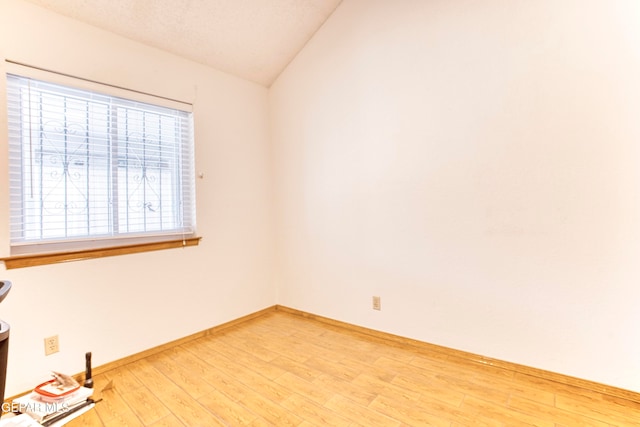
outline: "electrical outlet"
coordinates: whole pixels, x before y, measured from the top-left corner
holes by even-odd
[[[47,356],[57,352],[59,352],[59,340],[58,335],[54,335],[56,336],[49,337],[44,339],[45,347],[45,356]]]
[[[379,296],[373,296],[373,309],[376,310],[381,310],[381,300]]]

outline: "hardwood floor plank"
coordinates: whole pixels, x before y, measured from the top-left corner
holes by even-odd
[[[346,380],[354,380],[360,373],[359,371],[340,364],[335,362],[316,357],[312,357],[304,363],[307,366],[318,371]]]
[[[129,369],[127,366],[123,366],[110,371],[104,375],[108,381],[112,381],[117,384],[123,388],[128,390],[132,390],[137,388],[142,387],[142,384]]]
[[[72,420],[65,425],[68,427],[101,427],[104,425],[97,412],[94,407],[94,409],[90,410],[81,416]]]
[[[179,419],[172,414],[171,414],[152,424],[149,424],[148,427],[187,427],[183,423],[178,420]]]
[[[508,400],[510,391],[509,389],[501,388],[491,380],[484,378],[479,380],[476,378],[471,378],[467,376],[438,375],[434,381],[442,387],[461,392],[468,396],[473,396],[501,405],[506,405]]]
[[[107,423],[114,419],[119,417],[123,413],[130,411],[130,409],[126,402],[122,398],[120,393],[115,390],[109,390],[102,393],[103,400],[95,406],[95,410],[99,416],[103,423]]]
[[[396,373],[378,366],[374,363],[368,363],[352,358],[346,358],[342,357],[344,358],[338,359],[338,365],[344,366],[351,369],[355,371],[366,372],[367,374],[386,382],[391,382],[396,377]]]
[[[467,424],[459,423],[455,422],[451,424],[451,427],[472,427],[470,426],[477,427],[509,427],[509,426],[497,420],[485,417],[481,415],[476,415],[472,424],[471,425]]]
[[[238,367],[234,370],[230,370],[224,367],[218,368],[228,375],[238,380],[249,389],[275,402],[280,402],[287,398],[292,393],[288,390],[279,384],[264,377],[257,372],[252,370],[244,369]]]
[[[129,410],[117,413],[114,418],[111,419],[105,423],[105,427],[144,427],[144,425],[140,419],[135,415],[133,411],[129,409]]]
[[[324,406],[336,413],[342,414],[352,422],[361,425],[373,427],[396,427],[401,425],[400,420],[395,420],[378,412],[364,406],[358,404],[340,395],[334,395]]]
[[[334,394],[333,392],[323,389],[312,383],[303,379],[296,375],[291,373],[285,373],[276,379],[275,382],[286,388],[292,394],[298,394],[321,405],[325,404]]]
[[[520,412],[559,424],[578,427],[609,427],[608,423],[589,418],[587,416],[570,412],[556,407],[552,405],[546,405],[526,399],[514,396],[510,400],[508,406]]]
[[[160,391],[176,387],[176,384],[170,379],[158,370],[146,358],[132,363],[128,366],[130,370],[148,389],[153,391],[157,395]],[[123,392],[127,392],[127,388],[117,383],[114,383],[115,389]]]
[[[274,359],[271,363],[281,368],[286,371],[293,373],[303,379],[310,381],[312,381],[324,374],[322,371],[317,369],[302,362],[302,363],[284,356],[279,356],[278,358]]]
[[[533,426],[538,427],[554,427],[554,422],[541,419],[536,416],[531,416],[511,409],[503,405],[473,397],[466,396],[461,409],[474,414],[480,414],[484,417],[502,422],[506,425],[516,427],[529,427]]]
[[[170,414],[170,412],[164,404],[157,398],[155,394],[145,387],[140,387],[131,391],[120,393],[123,399],[142,422],[145,425],[150,425],[160,420]]]
[[[429,397],[456,407],[460,406],[465,396],[463,392],[454,389],[432,378],[426,377],[419,374],[412,376],[402,374],[396,376],[390,383],[406,389],[414,391],[424,397]]]
[[[204,407],[188,393],[176,386],[169,389],[160,391],[159,396],[170,411],[184,424],[188,426],[227,426],[220,418],[215,416]]]
[[[587,417],[605,422],[612,422],[615,424],[624,426],[629,425],[640,425],[640,411],[636,410],[622,410],[616,405],[609,404],[600,398],[587,398],[583,396],[572,397],[561,394],[556,396],[556,407],[574,414],[580,414]]]
[[[262,358],[257,357],[250,353],[249,353],[242,349],[235,347],[228,346],[218,348],[219,353],[231,360],[236,364],[238,364],[245,368],[260,372],[261,375],[272,380],[286,372],[286,370],[272,363],[273,360],[279,356],[275,353],[269,357],[271,362],[266,361]]]
[[[404,387],[381,380],[366,373],[362,373],[357,378],[352,381],[352,384],[373,392],[377,395],[386,397],[402,403],[415,403],[420,397],[420,393]]]
[[[226,345],[225,349],[230,349],[234,348],[245,351],[266,362],[270,361],[274,358],[278,356],[278,354],[271,351],[261,345],[259,340],[255,341],[252,341],[252,337],[247,337],[245,333],[245,336],[234,336],[229,335],[222,337],[215,342]]]
[[[390,418],[395,419],[407,425],[419,427],[426,426],[449,427],[451,423],[450,420],[428,413],[417,404],[400,401],[384,396],[378,396],[369,406],[369,408],[379,412]]]
[[[297,394],[291,394],[282,404],[282,406],[288,409],[293,413],[298,414],[306,421],[319,426],[327,426],[346,427],[352,423],[340,414],[332,411],[316,403]]]
[[[240,403],[256,414],[261,418],[260,422],[262,423],[266,422],[273,426],[297,426],[304,420],[299,416],[291,412],[270,399],[266,398],[258,393],[246,396],[241,399]],[[254,423],[258,423],[257,419]]]
[[[236,401],[240,400],[252,391],[249,388],[231,375],[225,373],[212,366],[203,377],[209,384],[213,386],[216,390],[221,392],[228,396],[231,400]]]
[[[364,388],[349,381],[343,380],[326,374],[319,377],[313,381],[314,384],[327,390],[334,394],[339,394],[349,399],[362,406],[368,406],[377,396],[374,390]]]
[[[221,420],[228,425],[247,425],[257,418],[258,416],[242,405],[234,401],[224,394],[217,391],[214,391],[199,399],[199,402]]]
[[[449,421],[469,425],[474,425],[476,418],[476,414],[470,413],[455,406],[450,405],[439,400],[432,398],[430,396],[420,399],[418,406],[424,411],[430,414]]]
[[[151,356],[148,360],[156,369],[176,384],[180,388],[188,393],[192,398],[197,399],[213,391],[215,389],[203,379],[198,373],[183,367],[175,362],[172,357],[164,353]]]
[[[215,358],[219,353],[215,351],[215,347],[211,344],[213,340],[211,339],[198,339],[192,341],[185,346],[184,347],[191,355],[202,361],[206,361],[210,358]]]

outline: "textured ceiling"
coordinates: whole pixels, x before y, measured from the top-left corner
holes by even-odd
[[[335,9],[342,0],[26,0],[53,11],[143,43],[207,65],[266,86],[270,85]]]

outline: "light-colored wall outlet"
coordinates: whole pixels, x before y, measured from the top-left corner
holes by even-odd
[[[59,352],[59,340],[58,335],[54,335],[56,336],[49,337],[44,339],[45,347],[45,356],[47,356],[57,352]]]
[[[376,310],[381,310],[381,300],[379,296],[373,296],[373,309]]]

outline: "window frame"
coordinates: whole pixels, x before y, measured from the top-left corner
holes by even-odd
[[[45,242],[37,242],[29,244],[12,244],[9,238],[9,257],[0,258],[7,269],[110,256],[198,245],[201,239],[196,233],[195,169],[194,138],[193,128],[191,122],[191,137],[189,151],[189,169],[186,175],[182,174],[181,186],[185,185],[184,178],[189,179],[186,183],[190,188],[188,213],[191,217],[192,226],[190,232],[159,232],[149,232],[129,236],[125,235],[116,237],[73,239],[67,241]],[[97,92],[114,97],[157,106],[173,108],[193,114],[192,105],[185,102],[94,81],[17,63],[13,63],[7,60],[2,75],[3,80],[2,84],[6,85],[9,74],[53,83],[85,91]],[[7,194],[8,208],[12,205],[11,195]],[[4,107],[8,113],[8,99],[4,99]],[[8,228],[12,229],[10,216],[7,216]],[[11,168],[9,157],[6,162]]]

